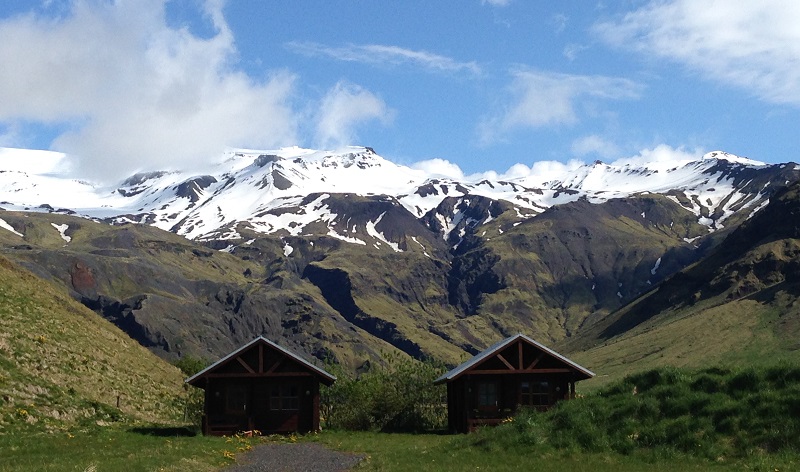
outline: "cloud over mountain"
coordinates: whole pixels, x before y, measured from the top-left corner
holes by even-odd
[[[228,147],[272,148],[307,141],[303,134],[315,136],[318,144],[338,146],[355,138],[358,124],[375,119],[388,123],[393,113],[379,97],[357,85],[340,81],[316,104],[296,96],[297,75],[278,68],[261,77],[250,76],[240,67],[235,39],[222,13],[222,2],[203,2],[202,12],[212,34],[204,36],[168,24],[164,0],[149,0],[141,2],[72,2],[66,15],[26,14],[0,20],[0,37],[15,38],[0,45],[0,140],[5,146],[25,146],[18,123],[40,123],[55,130],[50,148],[73,155],[75,172],[85,178],[102,180],[143,169],[177,169],[215,157]],[[318,110],[310,120],[308,109]]]

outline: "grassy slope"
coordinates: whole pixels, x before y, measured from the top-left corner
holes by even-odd
[[[770,205],[729,235],[708,257],[667,280],[657,289],[592,326],[575,338],[563,343],[559,347],[577,361],[599,373],[598,378],[582,383],[583,388],[591,389],[635,371],[666,365],[697,367],[713,365],[763,365],[782,360],[800,362],[800,344],[797,340],[800,333],[800,283],[796,275],[800,266],[800,187],[794,186],[775,197]]]
[[[598,373],[596,378],[578,384],[583,391],[592,390],[632,373],[666,365],[696,368],[721,365],[732,366],[765,365],[780,361],[800,362],[800,352],[797,348],[797,343],[783,333],[785,322],[796,315],[788,314],[777,308],[754,300],[746,299],[686,312],[673,313],[668,320],[658,320],[638,326],[625,334],[611,339],[599,345],[571,354],[572,359]]]
[[[183,392],[182,375],[178,369],[166,363],[139,345],[118,329],[69,297],[65,291],[0,258],[0,432],[25,424],[35,430],[58,430],[80,423],[108,422],[127,417],[147,421],[165,421],[176,418],[180,414],[177,399]],[[116,407],[118,397],[120,402],[119,411]]]

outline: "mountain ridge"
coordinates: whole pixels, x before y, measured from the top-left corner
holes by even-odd
[[[72,213],[116,224],[130,222],[151,224],[193,239],[234,239],[238,234],[236,227],[243,223],[259,233],[301,234],[306,225],[315,221],[332,222],[336,217],[324,204],[329,194],[385,195],[417,218],[422,218],[449,197],[478,196],[511,203],[521,221],[533,217],[552,206],[584,198],[597,203],[645,192],[666,194],[697,215],[701,223],[715,230],[735,210],[764,204],[766,197],[760,191],[782,175],[784,181],[796,179],[796,165],[792,163],[769,165],[718,151],[713,152],[696,161],[652,162],[637,166],[604,164],[598,161],[556,174],[523,176],[512,179],[465,178],[460,180],[440,177],[390,162],[367,147],[349,147],[338,153],[295,148],[272,151],[228,151],[209,173],[153,170],[136,174],[111,187],[97,187],[75,179],[59,178],[54,171],[34,173],[19,170],[0,173],[0,198],[5,208],[13,210],[37,210]],[[304,197],[317,193],[321,198],[309,213]],[[342,234],[329,224],[329,231],[347,238]],[[4,156],[15,154],[7,149]]]
[[[768,205],[773,194],[799,177],[794,163],[766,165],[727,154],[711,153],[697,161],[616,165],[596,163],[532,177],[460,180],[426,173],[387,161],[368,148],[349,148],[341,154],[292,148],[282,151],[233,151],[218,162],[218,172],[151,171],[137,174],[101,191],[47,169],[27,174],[18,169],[0,174],[0,247],[7,256],[39,275],[63,283],[75,298],[113,322],[152,351],[169,358],[189,354],[213,359],[260,334],[282,339],[285,344],[320,359],[335,359],[354,369],[388,351],[401,351],[418,358],[435,357],[452,364],[503,337],[522,330],[550,345],[578,335],[674,274],[702,258],[732,231]]]

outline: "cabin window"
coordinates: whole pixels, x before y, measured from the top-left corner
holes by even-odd
[[[497,407],[497,384],[493,382],[482,382],[477,384],[478,406],[481,407]]]
[[[545,381],[539,381],[535,382],[529,381],[523,381],[520,385],[520,404],[525,406],[544,407],[550,405],[549,390],[549,383]]]
[[[232,385],[227,387],[225,409],[227,414],[242,414],[246,412],[247,394],[246,386],[238,385]]]
[[[270,410],[277,410],[294,411],[299,409],[299,387],[295,384],[275,384],[271,387],[270,402]]]

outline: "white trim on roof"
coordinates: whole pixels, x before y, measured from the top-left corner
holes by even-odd
[[[262,336],[259,336],[251,341],[222,358],[204,369],[185,380],[185,383],[190,383],[198,379],[207,373],[231,359],[260,341],[264,342],[285,354],[292,359],[298,362],[331,381],[338,380],[335,376],[320,368],[312,364],[302,357],[271,341]]]
[[[435,380],[433,384],[438,384],[447,381],[453,380],[461,375],[467,370],[479,364],[515,341],[522,339],[556,358],[564,362],[570,366],[590,377],[596,376],[593,372],[577,364],[569,359],[523,334],[519,333],[494,344],[465,362],[447,372]]]

